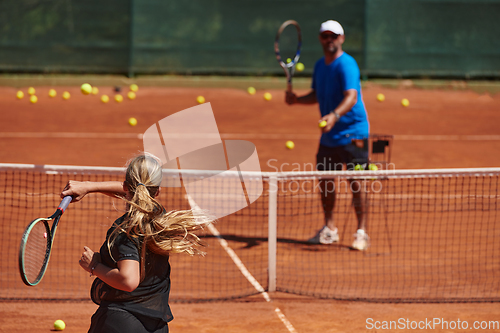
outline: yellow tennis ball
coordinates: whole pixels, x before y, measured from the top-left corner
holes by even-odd
[[[35,88],[31,87],[29,87],[28,90],[28,94],[30,95],[34,95],[35,93]]]
[[[63,91],[62,97],[64,100],[68,100],[70,97],[70,93],[66,91],[64,93]]]
[[[298,64],[297,62],[296,69],[298,72],[302,72],[305,68],[304,64],[299,62]]]
[[[268,92],[264,93],[264,98],[266,101],[270,101],[272,99],[272,95]]]
[[[129,125],[134,126],[138,125],[137,124],[137,119],[133,117],[130,117],[128,121]]]
[[[410,103],[408,99],[404,98],[401,102],[402,106],[407,107],[408,107]]]
[[[56,90],[52,89],[50,89],[48,95],[52,98],[56,96],[57,94]]]
[[[286,62],[289,63],[293,60],[291,58],[287,58]]]
[[[364,169],[363,165],[359,164],[356,164],[355,168],[353,168],[357,171],[364,170]]]
[[[100,90],[96,87],[92,87],[92,95],[97,95],[99,91]]]
[[[286,147],[287,148],[291,150],[292,148],[293,150],[295,146],[294,142],[289,140],[290,141],[287,141],[285,145]]]
[[[18,99],[22,99],[24,97],[24,93],[22,91],[18,91],[16,94],[16,96]]]
[[[101,102],[106,103],[110,102],[109,101],[109,97],[106,95],[102,95],[101,98]]]
[[[323,128],[326,127],[327,123],[327,122],[328,121],[324,120],[322,121],[318,124],[319,128]]]
[[[379,102],[383,102],[385,100],[385,96],[381,93],[378,93],[376,97]]]
[[[38,100],[36,95],[32,95],[31,97],[30,95],[30,102],[34,104],[34,103],[38,102],[36,101]]]
[[[114,96],[114,98],[116,102],[121,103],[123,100],[123,96],[119,94],[118,94]]]
[[[60,331],[64,330],[66,325],[65,325],[64,321],[60,320],[56,320],[54,323],[54,328],[56,331]]]
[[[369,170],[376,171],[378,170],[378,166],[375,164],[369,164]]]
[[[88,94],[92,93],[92,86],[90,84],[86,83],[85,83],[83,84],[82,84],[81,88],[81,92],[85,95],[90,95]]]
[[[135,84],[131,84],[130,87],[129,87],[132,92],[137,92],[138,90],[138,86]]]
[[[127,94],[127,96],[130,100],[134,100],[136,97],[136,96],[135,92],[131,91],[130,90]]]
[[[253,87],[249,87],[247,90],[247,92],[251,95],[255,95],[256,91],[257,90]]]
[[[199,104],[201,104],[205,103],[205,98],[202,96],[198,96],[197,99],[196,99]]]

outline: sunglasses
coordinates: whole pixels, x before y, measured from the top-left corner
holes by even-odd
[[[334,33],[327,34],[329,33],[325,34],[323,33],[319,35],[321,36],[320,37],[325,40],[326,39],[330,38],[334,40],[338,38],[340,36],[337,34],[332,34]]]

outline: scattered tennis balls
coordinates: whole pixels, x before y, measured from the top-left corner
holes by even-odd
[[[296,69],[298,72],[302,72],[305,68],[304,64],[299,62],[298,64],[297,62]]]
[[[134,126],[138,125],[137,124],[137,119],[133,117],[130,117],[128,121],[129,125]]]
[[[268,92],[265,92],[263,96],[266,101],[270,101],[272,99],[272,95]]]
[[[102,95],[101,98],[101,102],[106,103],[110,102],[109,101],[109,97],[106,95]]]
[[[22,99],[24,97],[24,93],[22,91],[18,91],[16,94],[16,96],[18,99]]]
[[[30,102],[34,104],[38,101],[36,100],[38,100],[36,95],[32,95],[31,97],[30,95]]]
[[[119,94],[116,94],[114,97],[114,98],[117,103],[121,103],[123,100],[123,96]]]
[[[35,88],[31,87],[29,87],[28,90],[28,94],[30,95],[34,95],[35,93]]]
[[[92,86],[90,84],[86,83],[85,83],[81,85],[81,92],[85,95],[90,95],[88,94],[92,93]]]
[[[319,122],[318,126],[320,127],[318,128],[322,128],[326,127],[327,123],[327,122],[328,121],[324,120],[320,122]]]
[[[70,97],[70,93],[66,91],[64,93],[63,91],[62,97],[64,100],[68,100]]]
[[[247,92],[251,95],[255,95],[256,91],[257,90],[253,87],[249,87],[247,90]]]
[[[99,91],[100,90],[96,87],[92,87],[92,95],[97,95]]]
[[[408,107],[410,103],[408,99],[404,98],[401,102],[402,106],[407,107]]]
[[[376,97],[379,102],[383,102],[385,100],[385,96],[381,93],[378,93]]]
[[[205,103],[205,98],[202,96],[198,96],[196,99],[199,104],[201,104]]]
[[[376,171],[378,170],[378,166],[375,164],[369,164],[369,170]]]
[[[130,90],[127,94],[127,96],[130,100],[134,100],[136,97],[136,96],[135,92],[131,91]]]
[[[54,323],[54,328],[56,331],[60,331],[64,330],[66,325],[65,325],[64,321],[60,320],[56,320]]]
[[[132,92],[137,92],[138,90],[138,86],[135,84],[131,84],[130,87],[129,87]]]
[[[290,141],[287,141],[285,145],[286,147],[287,148],[291,150],[292,148],[293,150],[295,146],[294,142],[289,140]]]
[[[57,94],[56,90],[52,89],[50,89],[48,95],[52,98],[56,96]]]
[[[290,63],[292,61],[291,58],[287,58],[286,63]]]

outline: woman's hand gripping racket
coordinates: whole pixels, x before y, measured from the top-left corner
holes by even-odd
[[[292,20],[286,20],[280,27],[277,33],[274,45],[276,57],[280,65],[285,72],[287,80],[287,92],[292,92],[292,79],[295,69],[295,67],[300,57],[301,43],[302,43],[300,27],[296,21]],[[296,33],[289,29],[285,33],[285,29],[290,25],[294,26],[296,30]]]
[[[72,200],[72,196],[65,196],[54,214],[47,218],[40,218],[36,219],[29,224],[25,230],[22,236],[19,253],[19,266],[21,277],[24,283],[29,286],[34,286],[38,284],[44,276],[49,260],[57,226],[62,215]],[[49,225],[50,220],[54,220],[51,229]]]

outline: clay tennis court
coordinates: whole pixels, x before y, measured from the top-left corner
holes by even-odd
[[[57,87],[58,96],[52,100],[47,96],[49,86],[37,86],[38,104],[31,105],[27,99],[16,100],[14,88],[0,88],[0,103],[4,120],[0,125],[1,144],[0,159],[3,163],[19,163],[106,166],[123,166],[128,158],[142,149],[142,142],[137,136],[155,122],[169,115],[195,105],[197,95],[203,95],[211,104],[223,139],[242,139],[252,141],[256,146],[263,171],[311,170],[320,134],[317,127],[318,113],[316,106],[286,106],[283,102],[283,91],[272,89],[273,99],[265,102],[262,88],[253,97],[241,88],[192,88],[140,87],[136,101],[100,103],[98,96],[83,96],[77,87]],[[500,134],[497,128],[500,118],[500,95],[463,90],[393,89],[369,84],[363,91],[373,133],[395,135],[391,161],[398,169],[492,167],[500,165]],[[259,295],[232,301],[188,304],[172,303],[175,319],[170,325],[171,332],[288,332],[286,328],[275,313],[275,308],[279,307],[298,332],[352,332],[367,331],[365,319],[390,320],[405,318],[416,321],[437,317],[452,321],[456,319],[474,321],[498,320],[498,303],[421,304],[392,304],[326,300],[280,293],[272,293],[273,303],[268,303]],[[44,332],[51,329],[54,319],[64,319],[68,332],[86,332],[96,306],[89,302],[30,302],[10,301],[0,303],[0,329],[33,332]],[[102,86],[99,93],[113,95],[112,86]],[[295,150],[286,150],[285,140],[294,140]],[[127,122],[130,117],[137,117],[138,125],[132,128]],[[60,96],[65,89],[73,96],[65,102]],[[410,99],[410,106],[405,108],[400,105],[401,98]],[[375,99],[377,93],[384,93],[386,100],[382,103]],[[18,247],[18,238],[8,240],[14,247]]]

